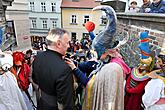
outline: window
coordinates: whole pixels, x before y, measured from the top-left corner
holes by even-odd
[[[47,20],[42,20],[43,29],[47,29]]]
[[[46,6],[44,2],[41,2],[41,10],[42,12],[46,12]]]
[[[52,28],[56,28],[57,26],[57,20],[52,20]]]
[[[31,11],[34,11],[34,2],[30,2],[30,7]]]
[[[2,42],[6,44],[1,44],[3,45],[2,47],[2,49],[4,45],[5,47],[3,48],[6,50],[12,50],[12,47],[17,45],[16,37],[15,32],[15,27],[14,29],[15,25],[14,27],[14,21],[13,20],[9,21],[6,21],[6,26],[3,30],[2,26],[0,30],[2,31],[2,34],[5,33],[3,40],[8,42]]]
[[[72,41],[76,41],[76,34],[77,33],[73,32],[71,34],[71,39]]]
[[[52,12],[56,12],[56,3],[51,3],[52,8]]]
[[[87,33],[83,33],[83,39],[89,39],[89,34]]]
[[[101,19],[101,25],[106,25],[107,24],[107,20],[105,16],[103,16],[99,19]]]
[[[84,22],[85,24],[88,20],[89,22],[89,17],[90,16],[86,15],[84,17]]]
[[[31,24],[32,28],[37,28],[36,23],[36,19],[32,19],[31,22],[32,26]]]
[[[71,19],[71,23],[76,24],[76,15],[72,15]]]

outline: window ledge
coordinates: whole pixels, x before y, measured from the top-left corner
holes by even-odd
[[[100,24],[100,26],[106,26],[106,24]]]
[[[70,23],[70,25],[79,25],[76,23]]]

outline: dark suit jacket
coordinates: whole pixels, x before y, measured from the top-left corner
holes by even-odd
[[[57,102],[63,105],[64,109],[65,110],[72,110],[73,108],[73,80],[72,73],[73,75],[71,68],[66,64],[62,58],[62,55],[54,51],[50,50],[45,50],[47,51],[43,52],[36,56],[36,58],[33,63],[33,67],[32,76],[34,82],[39,85],[39,87],[41,90],[41,96],[38,107],[39,109],[40,110],[58,110],[58,107]]]

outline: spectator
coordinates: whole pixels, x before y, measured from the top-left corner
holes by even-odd
[[[37,55],[32,65],[33,70],[32,72],[32,76],[34,83],[38,84],[40,89],[41,89],[41,97],[39,101],[38,110],[73,110],[73,82],[72,71],[70,67],[65,63],[63,57],[66,53],[66,51],[69,46],[70,39],[69,34],[66,30],[58,28],[49,31],[47,38],[46,36],[47,44],[47,50]]]
[[[154,66],[154,61],[152,57],[150,56],[149,43],[149,39],[148,32],[141,32],[140,34],[140,38],[141,42],[138,46],[141,52],[140,65],[138,66],[133,68],[130,75],[128,76],[125,87],[125,91],[126,93],[124,99],[124,110],[143,110],[142,105],[141,107],[142,100],[142,96],[144,93],[144,88],[147,83],[151,79],[146,75],[153,70]]]
[[[140,8],[140,12],[142,13],[146,13],[150,11],[150,7],[151,3],[150,0],[143,0],[143,4]]]
[[[31,65],[33,60],[32,57],[32,50],[30,49],[26,51],[25,58],[26,62],[30,67]]]
[[[153,0],[153,1],[150,7],[152,9],[148,12],[153,13],[165,13],[165,0]]]
[[[139,8],[137,6],[137,2],[136,1],[132,1],[130,4],[129,9],[128,7],[128,12],[139,12]]]

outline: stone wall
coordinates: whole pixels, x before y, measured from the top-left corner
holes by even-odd
[[[132,67],[136,66],[139,64],[140,52],[138,48],[139,40],[139,36],[140,32],[144,31],[148,31],[149,32],[150,44],[150,49],[152,54],[156,54],[160,52],[160,49],[164,48],[165,50],[165,22],[164,17],[165,19],[165,14],[153,14],[145,13],[147,14],[139,13],[132,13],[134,14],[128,13],[117,13],[118,22],[117,29],[118,38],[122,39],[123,35],[128,38],[128,42],[126,44],[121,47],[121,52],[124,57],[125,61]]]

